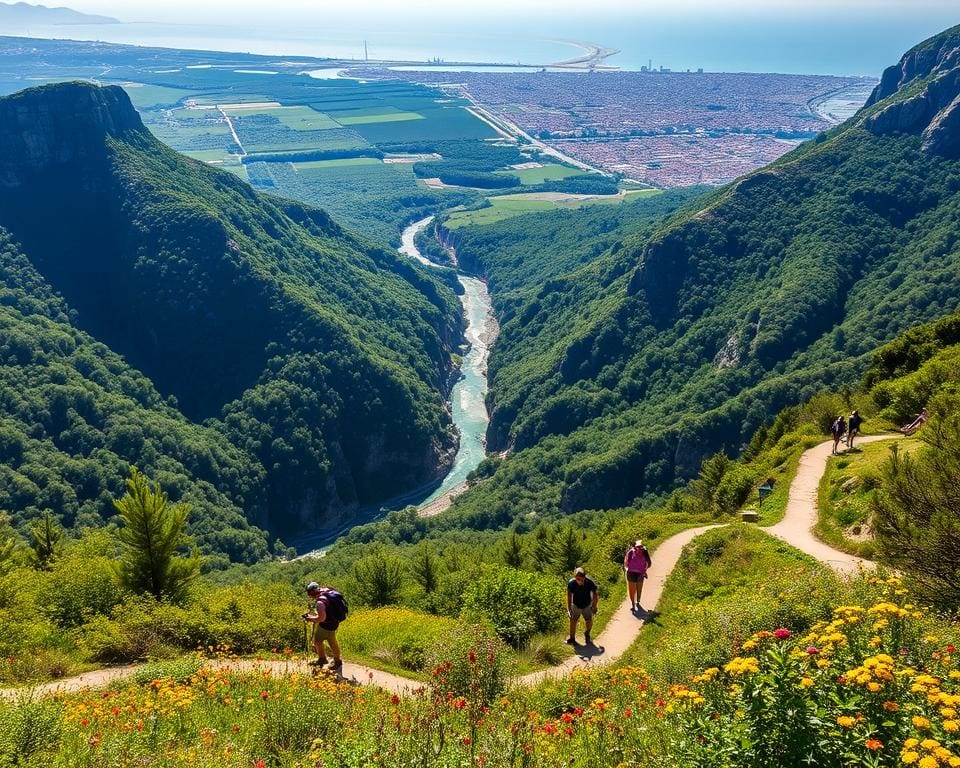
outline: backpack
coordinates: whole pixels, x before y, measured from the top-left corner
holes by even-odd
[[[347,617],[349,608],[346,600],[344,596],[336,590],[331,588],[323,588],[320,592],[320,598],[325,602],[326,616],[326,622],[331,622],[337,625]]]

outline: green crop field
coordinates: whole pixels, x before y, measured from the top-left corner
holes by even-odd
[[[300,131],[311,131],[341,128],[340,123],[323,113],[304,106],[282,106],[284,107],[237,109],[227,110],[228,117],[248,117],[256,115],[265,115],[275,118],[283,125],[293,130]]]
[[[415,142],[445,140],[482,140],[495,137],[496,133],[491,127],[461,107],[438,107],[433,104],[434,108],[418,110],[423,119],[396,122],[359,123],[354,126],[355,130],[368,141],[373,144],[396,142]]]
[[[302,162],[293,163],[295,169],[299,172],[314,169],[325,169],[337,167],[371,165],[379,165],[383,163],[380,159],[371,157],[354,157],[350,158],[343,158]]]
[[[541,167],[518,169],[509,169],[496,172],[498,173],[516,176],[523,185],[534,185],[541,184],[547,181],[564,179],[575,176],[586,175],[587,171],[557,164],[546,164]]]
[[[313,149],[333,150],[358,149],[369,145],[357,132],[346,128],[334,128],[322,130],[295,130],[288,127],[272,116],[259,114],[246,117],[232,118],[233,124],[246,151],[251,154],[290,151],[303,151]]]
[[[502,195],[488,198],[491,206],[475,210],[453,212],[445,222],[447,228],[454,229],[469,225],[482,225],[504,220],[524,213],[560,209],[572,209],[592,205],[603,205],[620,204],[626,200],[641,197],[649,197],[661,194],[661,190],[648,189],[644,190],[631,190],[619,195],[584,197],[571,196],[564,198],[544,199],[543,193]]]
[[[376,123],[382,123],[401,122],[413,120],[423,120],[424,116],[418,113],[412,112],[386,112],[377,114],[345,116],[336,118],[341,125],[358,125]]]
[[[128,82],[120,83],[107,83],[121,86],[130,98],[134,106],[139,110],[179,104],[184,99],[196,96],[195,91],[177,89],[156,85]]]
[[[221,113],[214,109],[177,109],[173,110],[147,110],[142,113],[143,122],[157,138],[176,149],[188,154],[211,151],[218,151],[224,155],[239,152],[229,128]]]

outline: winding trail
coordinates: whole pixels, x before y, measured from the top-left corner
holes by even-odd
[[[575,669],[611,664],[617,661],[633,643],[646,617],[656,609],[667,579],[677,563],[684,546],[706,531],[723,525],[713,525],[688,529],[665,540],[656,549],[642,597],[647,612],[632,613],[627,596],[608,622],[603,632],[596,637],[594,647],[575,645],[576,654],[558,665],[523,676],[518,681],[525,685],[533,685],[547,678],[563,676]],[[759,528],[823,562],[841,575],[854,575],[861,568],[873,567],[873,563],[836,550],[815,538],[812,531],[818,516],[818,486],[831,453],[832,441],[827,441],[805,451],[800,460],[796,476],[791,484],[784,519],[768,529]],[[102,669],[38,686],[32,689],[8,689],[0,691],[0,697],[10,699],[27,694],[37,696],[103,687],[134,674],[140,667],[134,665]],[[357,684],[377,686],[399,694],[419,688],[425,684],[398,675],[345,661],[343,673],[345,679]],[[261,670],[266,674],[278,675],[311,670],[304,660],[212,661],[208,664],[216,669],[225,666],[246,671]],[[861,444],[896,438],[900,435],[879,435],[859,438]]]
[[[826,469],[827,461],[831,457],[832,439],[809,449],[802,454],[796,475],[790,486],[786,511],[782,521],[764,530],[829,566],[840,575],[854,575],[862,568],[872,568],[875,563],[835,549],[815,537],[812,531],[818,520],[818,491],[820,481]],[[858,445],[900,437],[884,434],[857,438]]]

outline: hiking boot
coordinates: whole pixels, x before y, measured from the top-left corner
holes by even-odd
[[[590,632],[585,632],[585,644],[587,645],[591,645],[592,643],[590,635]]]
[[[329,663],[326,668],[329,671],[338,674],[342,673],[343,664],[341,659],[335,659]]]
[[[322,667],[328,664],[328,660],[324,657],[320,657],[315,660],[309,662],[310,666],[318,667]]]
[[[570,637],[565,638],[564,643],[570,645],[575,645],[576,642],[574,637],[570,635]]]

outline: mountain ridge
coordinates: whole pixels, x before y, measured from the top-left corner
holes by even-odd
[[[23,2],[14,3],[0,3],[0,22],[27,24],[73,25],[94,24],[120,24],[120,20],[107,16],[82,13],[66,7],[52,7],[30,4]]]
[[[459,304],[450,288],[402,258],[346,232],[321,211],[256,193],[237,177],[180,156],[149,135],[122,89],[72,83],[35,88],[0,101],[0,116],[13,115],[0,136],[0,225],[70,309],[74,324],[121,355],[190,421],[211,426],[261,468],[265,482],[235,497],[252,522],[276,534],[343,523],[357,506],[377,502],[441,476],[455,453],[456,439],[444,399],[463,322]]]

